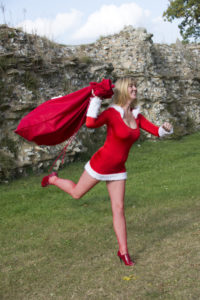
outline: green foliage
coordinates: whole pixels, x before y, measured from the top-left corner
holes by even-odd
[[[196,41],[197,43],[200,38],[200,1],[198,0],[171,0],[169,5],[167,9],[163,14],[163,17],[167,20],[171,22],[175,19],[181,19],[181,23],[179,25],[180,33],[182,36],[184,41],[189,41],[189,39],[194,39],[195,43]]]
[[[4,179],[9,178],[9,177],[12,178],[12,175],[14,167],[18,164],[16,162],[17,144],[12,139],[11,140],[7,134],[7,137],[4,137],[0,142],[2,150],[1,148],[0,151],[0,170],[3,175]]]
[[[24,77],[23,79],[25,87],[28,89],[33,91],[34,93],[37,90],[38,86],[38,82],[37,75],[33,72],[26,71],[23,77]]]
[[[79,62],[87,64],[91,64],[93,62],[91,58],[88,56],[83,56],[79,58]]]
[[[17,152],[17,149],[18,147],[15,141],[8,137],[8,135],[2,139],[1,140],[1,147],[5,147],[9,149],[8,150],[14,154],[18,153]]]
[[[4,100],[7,98],[11,98],[13,93],[14,87],[15,87],[13,83],[9,83],[8,80],[5,79],[5,80],[0,79],[0,96],[1,94],[0,100],[0,104],[4,104],[5,105],[1,105],[1,112],[2,112],[9,107],[9,103],[6,103],[8,102]],[[4,118],[3,121],[5,121]],[[1,116],[0,118],[1,120]]]
[[[9,155],[10,153],[9,152],[7,153],[3,151],[0,148],[0,171],[4,178],[11,178],[13,174],[12,175],[13,171],[12,171],[16,165],[16,159],[10,155]]]
[[[3,56],[1,57],[0,58],[0,72],[4,72],[7,71],[8,68],[15,67],[17,66],[17,58],[13,57],[15,56],[8,57],[10,56]]]

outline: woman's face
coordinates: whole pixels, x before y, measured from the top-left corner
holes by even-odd
[[[134,83],[130,83],[128,86],[128,95],[130,100],[133,101],[136,99],[137,95],[137,89]]]

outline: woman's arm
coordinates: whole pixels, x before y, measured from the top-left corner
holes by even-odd
[[[94,96],[96,97],[91,98],[89,106],[86,117],[86,126],[89,128],[96,128],[102,126],[102,125],[107,123],[106,112],[107,111],[105,111],[98,116],[100,107],[101,106],[101,102],[102,100],[98,97]]]
[[[173,128],[171,124],[167,122],[166,122],[161,126],[159,127],[155,125],[148,120],[141,114],[138,115],[139,119],[139,123],[141,128],[146,131],[156,136],[161,137],[162,137],[168,134],[172,134],[173,132]]]

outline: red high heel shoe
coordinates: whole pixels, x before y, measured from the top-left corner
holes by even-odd
[[[57,172],[52,172],[52,173],[44,177],[43,178],[41,182],[41,186],[43,187],[47,187],[50,183],[49,182],[49,178],[53,176],[58,176]]]
[[[120,259],[121,263],[123,261],[125,265],[130,266],[134,266],[135,264],[131,259],[128,253],[127,253],[123,255],[120,253],[120,252],[119,250],[117,254]]]

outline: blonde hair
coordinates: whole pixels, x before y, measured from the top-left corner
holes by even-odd
[[[131,77],[124,77],[118,79],[115,84],[113,100],[114,103],[120,106],[122,106],[126,105],[128,98],[129,100],[128,91],[128,86],[131,84],[135,84],[133,85],[137,86],[137,82],[135,78]],[[133,104],[132,103],[133,107],[135,107],[137,103],[137,100],[135,100]]]

